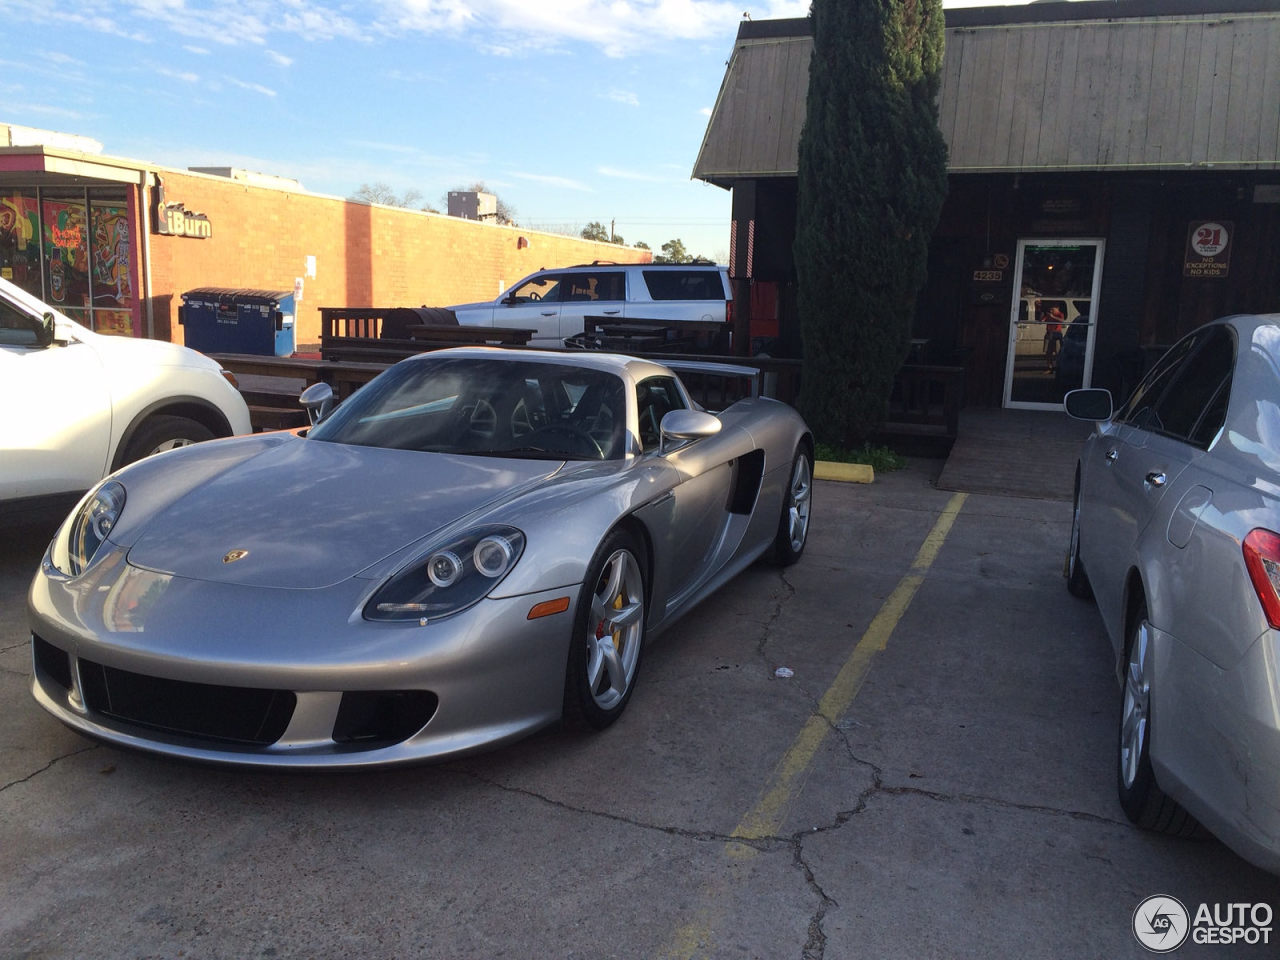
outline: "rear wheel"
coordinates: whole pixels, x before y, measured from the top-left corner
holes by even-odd
[[[616,530],[604,540],[592,560],[580,595],[566,671],[564,710],[567,721],[580,728],[602,729],[613,723],[623,712],[634,689],[644,643],[647,590],[641,552],[634,538],[624,530]]]
[[[779,565],[786,566],[796,563],[804,552],[809,524],[812,499],[812,483],[813,467],[812,456],[802,444],[795,453],[790,479],[785,493],[777,530],[772,548],[772,560]]]
[[[1143,604],[1136,612],[1134,624],[1127,645],[1127,661],[1123,687],[1118,749],[1117,781],[1119,800],[1128,818],[1142,828],[1187,838],[1197,832],[1198,822],[1176,802],[1165,794],[1156,782],[1150,759],[1151,725],[1151,634],[1146,608]]]
[[[201,423],[186,417],[165,415],[152,417],[141,424],[128,443],[121,461],[122,466],[156,453],[212,439],[215,435]]]

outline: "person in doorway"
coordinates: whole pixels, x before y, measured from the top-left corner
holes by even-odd
[[[1050,306],[1045,310],[1043,321],[1045,325],[1044,342],[1044,352],[1047,372],[1053,373],[1063,340],[1063,324],[1066,318],[1063,309],[1055,304]]]

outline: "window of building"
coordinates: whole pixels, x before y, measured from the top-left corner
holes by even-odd
[[[132,227],[125,187],[42,187],[0,190],[0,275],[91,329],[105,333],[132,335],[138,334]]]

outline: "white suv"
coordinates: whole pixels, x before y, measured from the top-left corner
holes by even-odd
[[[168,342],[96,335],[9,282],[0,278],[0,502],[83,492],[112,470],[151,453],[215,437],[251,432],[249,413],[244,399],[216,362],[188,348]]]
[[[542,269],[522,279],[494,301],[449,306],[460,324],[534,329],[531,345],[558,346],[582,333],[587,315],[634,322],[653,321],[701,322],[723,325],[728,321],[732,296],[727,267],[701,262],[682,264],[615,264],[598,262],[556,269]]]

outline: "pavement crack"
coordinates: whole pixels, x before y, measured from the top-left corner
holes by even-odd
[[[578,807],[530,789],[502,783],[474,772],[445,766],[452,772],[507,793],[535,800],[558,810],[597,818],[643,830],[656,832],[686,840],[748,846],[759,852],[766,852],[789,843],[788,837],[775,837],[745,838],[712,831],[702,831],[658,824],[617,814],[584,807]]]
[[[827,943],[826,933],[823,925],[827,911],[832,907],[839,907],[838,901],[829,896],[818,881],[813,870],[806,860],[802,837],[806,834],[797,834],[793,839],[794,863],[803,874],[806,884],[818,899],[817,906],[809,921],[806,940],[801,953],[803,960],[823,960]]]
[[[1066,818],[1077,821],[1123,827],[1128,825],[1115,818],[1089,813],[1084,811],[1072,810],[1038,804],[1021,803],[988,796],[961,793],[951,794],[905,786],[881,787],[879,792],[892,796],[919,796],[943,802],[955,802],[989,806]]]
[[[11,781],[0,786],[0,793],[12,787],[29,782],[41,774],[47,771],[62,761],[87,752],[100,749],[100,744],[90,744],[54,758],[42,767],[24,777]]]

